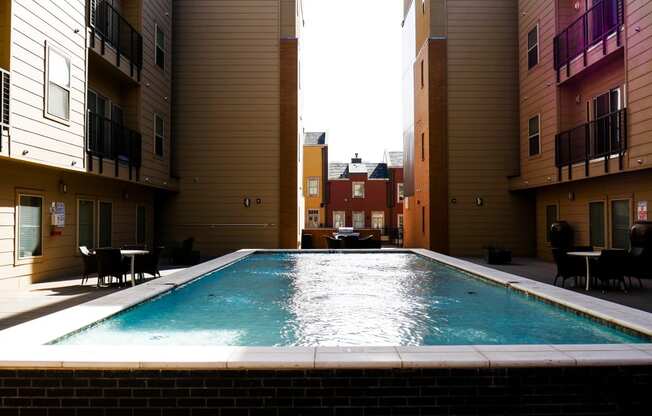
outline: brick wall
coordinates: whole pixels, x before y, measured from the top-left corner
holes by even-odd
[[[652,403],[649,391],[652,380],[652,367],[621,367],[525,369],[351,370],[266,371],[182,371],[0,370],[0,415],[225,415],[362,415],[499,414],[630,415],[647,414]]]

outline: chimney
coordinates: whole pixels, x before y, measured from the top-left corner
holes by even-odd
[[[355,157],[351,159],[351,163],[354,164],[358,164],[362,163],[362,159],[358,157],[358,153],[355,153]]]

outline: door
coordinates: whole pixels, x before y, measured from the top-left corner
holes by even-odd
[[[364,211],[359,211],[361,212],[353,212],[352,216],[353,222],[353,227],[356,229],[361,229],[365,228],[365,215]]]
[[[616,88],[594,98],[593,103],[594,124],[593,157],[601,157],[609,154],[614,150],[619,149],[620,139],[620,129],[619,116],[618,112],[621,108],[621,99],[620,88]]]
[[[375,211],[373,212],[372,213],[372,228],[377,229],[383,229],[384,227],[384,212],[380,211],[380,212]]]
[[[612,248],[619,249],[630,249],[630,244],[629,233],[631,224],[630,205],[630,200],[615,200],[611,202],[611,208]]]
[[[113,203],[109,202],[99,201],[98,218],[98,247],[112,247],[112,204]]]
[[[337,229],[346,226],[346,216],[344,211],[334,211],[333,214],[333,228]]]
[[[307,220],[308,224],[308,228],[319,228],[320,221],[319,214],[319,210],[313,209],[309,209],[308,212],[308,216]]]

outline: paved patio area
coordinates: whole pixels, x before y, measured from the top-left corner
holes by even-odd
[[[567,281],[565,287],[567,289],[624,305],[649,312],[652,312],[652,281],[647,280],[643,280],[643,288],[639,287],[638,280],[634,279],[630,290],[626,293],[619,289],[610,289],[604,292],[598,288],[593,288],[587,293],[584,286],[580,281],[580,287],[573,287],[574,283],[571,279]],[[552,284],[556,273],[556,264],[533,258],[514,258],[512,265],[489,265],[481,258],[465,258],[465,260],[506,272],[522,276],[545,283]],[[557,283],[561,285],[561,278]]]
[[[92,277],[82,286],[80,276],[76,276],[65,279],[34,284],[28,288],[20,290],[0,291],[0,330],[49,314],[125,289],[132,286],[97,288],[97,279]],[[171,267],[162,267],[161,276],[169,275],[182,269]]]

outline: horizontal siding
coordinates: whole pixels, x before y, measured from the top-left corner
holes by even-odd
[[[277,247],[279,239],[280,105],[280,0],[237,0],[213,1],[179,0],[174,2],[174,118],[175,156],[180,177],[180,193],[172,197],[165,213],[168,238],[177,240],[193,235],[202,254],[212,255],[242,247]],[[222,226],[210,229],[193,224],[222,224],[271,224],[267,227]],[[245,196],[262,199],[262,203],[245,209],[242,202]]]

